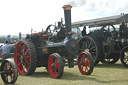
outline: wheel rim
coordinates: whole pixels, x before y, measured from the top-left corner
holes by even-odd
[[[13,65],[13,63],[6,60],[2,63],[1,67],[1,71],[5,72],[6,73],[2,73],[1,76],[5,84],[14,84],[16,81],[18,77],[17,67],[16,69],[15,65]]]
[[[79,55],[78,62],[82,65],[78,65],[78,67],[81,73],[83,74],[87,74],[90,70],[91,66],[90,68],[90,63],[89,56],[84,53],[82,53]]]
[[[27,46],[24,42],[20,41],[20,43],[19,41],[15,49],[16,50],[15,53],[15,60],[18,70],[19,73],[23,75],[24,75],[28,72],[30,65],[30,54],[29,50]]]
[[[122,58],[120,59],[122,64],[126,67],[128,67],[128,49],[127,48],[125,49],[121,52],[121,56],[120,57]]]
[[[54,78],[58,78],[58,77],[62,71],[61,72],[60,62],[56,55],[51,55],[49,58],[48,62],[48,66],[49,74],[52,75],[50,76]]]

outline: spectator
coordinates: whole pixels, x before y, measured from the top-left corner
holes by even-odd
[[[11,35],[8,35],[7,38],[7,39],[10,44],[11,40]]]
[[[14,53],[10,53],[10,50],[17,44],[9,44],[9,41],[5,41],[5,44],[0,48],[0,52],[2,56],[3,59],[6,59],[10,57],[14,57]]]
[[[82,31],[82,36],[86,36],[86,28],[85,25]]]

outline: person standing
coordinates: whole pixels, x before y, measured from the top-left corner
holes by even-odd
[[[82,36],[86,36],[86,27],[85,25],[82,31]]]
[[[9,44],[11,41],[11,35],[7,35],[7,40]]]
[[[0,52],[3,59],[8,59],[6,58],[14,57],[14,53],[10,53],[11,49],[17,44],[9,44],[9,42],[10,41],[6,40],[4,45],[0,48]]]

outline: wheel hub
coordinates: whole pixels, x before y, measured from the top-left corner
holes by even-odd
[[[88,66],[88,61],[84,61],[83,64],[84,66]]]
[[[13,71],[13,69],[9,66],[8,66],[6,71],[7,73],[7,75],[12,75]]]
[[[22,55],[21,54],[20,59],[22,62],[25,62],[25,57],[26,56]]]
[[[124,52],[125,58],[128,59],[128,52]]]
[[[51,64],[51,68],[54,69],[55,67],[55,65],[53,64]]]
[[[85,49],[85,51],[90,52],[90,50],[89,49]]]

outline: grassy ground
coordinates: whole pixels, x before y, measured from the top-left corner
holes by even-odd
[[[119,60],[117,63],[113,65],[105,64],[101,64],[101,63],[97,65],[94,69],[93,73],[92,74],[87,76],[88,75],[81,75],[81,73],[79,71],[77,66],[73,67],[75,68],[71,68],[65,67],[64,69],[64,73],[61,79],[55,79],[51,78],[49,74],[46,69],[42,67],[43,68],[37,68],[35,72],[32,76],[21,76],[20,74],[16,83],[13,85],[128,85],[128,68],[124,67],[120,62]],[[4,84],[1,78],[0,79],[0,85],[4,85]]]

